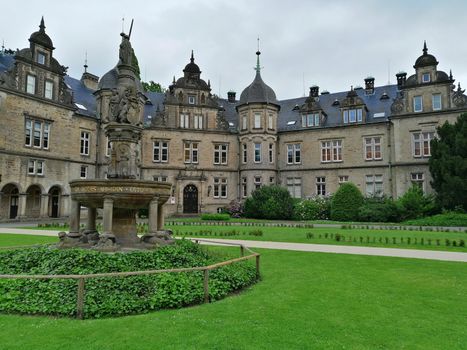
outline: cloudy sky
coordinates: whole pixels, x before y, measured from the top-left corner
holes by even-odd
[[[5,47],[13,49],[27,47],[30,34],[37,30],[42,14],[45,19],[46,31],[52,39],[56,48],[54,54],[61,64],[68,66],[70,75],[79,78],[83,71],[84,57],[87,50],[89,71],[100,77],[117,63],[123,16],[126,33],[133,17],[135,21],[131,40],[139,61],[143,80],[153,80],[167,87],[175,76],[180,77],[193,49],[204,79],[210,79],[214,93],[225,97],[228,90],[241,92],[254,78],[255,53],[258,35],[260,39],[262,74],[264,81],[274,89],[279,99],[284,99],[302,96],[313,83],[332,92],[347,90],[352,86],[363,85],[363,79],[370,75],[375,76],[377,86],[395,82],[395,73],[402,71],[412,74],[414,61],[421,54],[423,40],[427,41],[429,52],[435,55],[440,63],[438,68],[447,72],[451,69],[456,80],[467,86],[467,1],[398,0],[306,1],[191,0],[175,1],[112,1],[96,0],[64,1],[54,0],[42,1],[25,0],[3,2],[0,26],[0,40],[5,40]]]

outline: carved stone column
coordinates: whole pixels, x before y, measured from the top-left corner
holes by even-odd
[[[158,230],[159,210],[159,197],[154,197],[149,206],[148,228],[148,233],[153,233]]]
[[[43,218],[48,218],[49,216],[48,209],[49,199],[49,195],[47,194],[41,194],[40,211],[40,217]]]
[[[113,199],[109,197],[105,197],[107,198],[104,198],[103,213],[103,232],[106,233],[112,233],[113,212]]]
[[[92,232],[96,232],[96,224],[97,208],[95,208],[89,207],[88,209],[87,218],[86,231],[90,233]]]
[[[164,223],[164,213],[163,204],[160,204],[158,207],[158,211],[157,226],[157,230],[159,231],[163,229]]]
[[[26,218],[26,209],[27,197],[27,193],[21,193],[19,194],[18,205],[18,217],[19,219],[23,219]]]
[[[74,236],[79,236],[80,224],[80,204],[77,200],[72,200],[71,203],[70,218],[69,223],[70,229],[69,236],[73,237]]]

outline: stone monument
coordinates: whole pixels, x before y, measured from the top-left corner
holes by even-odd
[[[62,231],[59,235],[60,241],[58,245],[61,248],[81,247],[107,251],[142,249],[150,249],[173,243],[171,232],[162,230],[164,221],[163,204],[169,199],[172,184],[165,182],[146,181],[140,179],[140,156],[143,109],[146,97],[138,87],[142,85],[136,75],[136,70],[132,64],[134,55],[129,35],[122,33],[117,67],[111,71],[116,78],[111,89],[107,87],[98,100],[100,105],[100,117],[104,127],[105,134],[112,146],[107,179],[81,180],[70,181],[71,197],[70,230],[67,234]],[[137,234],[136,215],[139,208],[148,208],[148,233],[139,239]],[[80,212],[82,206],[87,207],[88,213],[86,228],[80,231]],[[103,224],[103,233],[99,234],[96,229],[97,208],[102,208]]]

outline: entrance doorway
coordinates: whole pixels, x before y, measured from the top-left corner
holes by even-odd
[[[58,218],[60,213],[59,208],[61,190],[57,187],[52,187],[49,192],[49,213],[50,217],[54,218]]]
[[[183,193],[183,213],[198,213],[198,190],[196,186],[191,184],[185,187]]]
[[[9,218],[11,219],[15,219],[18,215],[18,208],[19,196],[19,192],[17,188],[15,188],[11,191],[10,196],[10,203]]]

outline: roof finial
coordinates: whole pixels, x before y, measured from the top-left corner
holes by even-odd
[[[1,53],[4,54],[5,50],[5,48],[4,43],[5,45],[4,39],[2,39]]]
[[[173,82],[171,83],[175,84],[176,83],[175,76],[174,74],[173,78]]]
[[[208,86],[210,89],[211,86],[210,79],[208,79]]]
[[[194,61],[194,54],[192,49],[191,54],[190,62],[193,63]]]
[[[87,63],[87,51],[85,51],[85,58],[84,71],[86,74],[88,66]]]
[[[41,20],[40,25],[39,27],[41,32],[44,32],[45,30],[44,17],[42,16]]]
[[[260,61],[259,57],[261,53],[259,49],[259,45],[260,39],[258,36],[257,41],[257,53],[256,51],[257,59],[257,64],[255,69],[258,74],[259,74],[261,69],[260,65]]]
[[[449,79],[452,80],[453,80],[453,78],[452,69],[450,69]]]
[[[424,40],[423,55],[427,55],[428,49],[427,50],[426,40]]]

